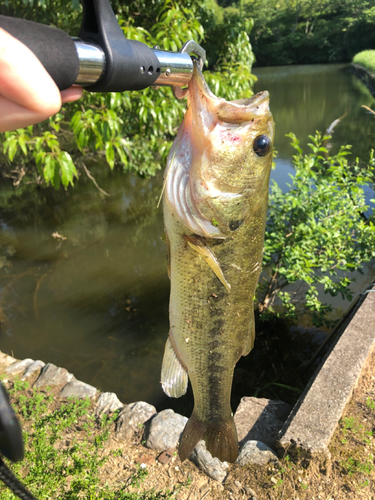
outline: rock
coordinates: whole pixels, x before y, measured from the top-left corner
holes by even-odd
[[[211,488],[209,484],[207,483],[200,488],[199,492],[201,496],[201,499],[205,498],[205,497],[211,490]]]
[[[33,387],[40,388],[50,386],[59,386],[65,385],[69,382],[75,379],[74,375],[70,373],[64,368],[58,367],[51,363],[47,363],[43,368],[37,380],[33,385]]]
[[[225,480],[228,474],[229,465],[225,462],[221,462],[218,458],[214,458],[206,448],[205,442],[203,441],[199,441],[189,458],[196,465],[210,477],[215,480],[221,483]]]
[[[104,392],[106,393],[101,393],[96,404],[96,416],[98,417],[104,414],[108,413],[112,413],[119,409],[124,407],[124,404],[120,402],[115,393],[109,392]]]
[[[240,445],[249,440],[258,440],[273,448],[275,444],[277,436],[284,424],[292,409],[290,405],[281,401],[275,401],[263,398],[247,397],[243,397],[239,405],[235,414],[234,419],[236,425],[238,437]]]
[[[241,448],[236,463],[241,466],[249,464],[265,465],[271,462],[278,462],[278,458],[274,451],[269,447],[260,441],[248,440]]]
[[[125,406],[120,413],[116,425],[116,437],[121,439],[128,440],[132,439],[137,430],[143,427],[143,424],[148,421],[151,417],[157,413],[156,408],[146,402],[140,401]]]
[[[24,380],[38,373],[39,376],[41,369],[45,366],[44,362],[40,360],[36,360],[27,367],[23,374],[22,379],[23,380]]]
[[[162,411],[152,418],[148,431],[146,433],[147,436],[146,441],[146,447],[159,451],[163,451],[172,448],[176,448],[181,434],[185,426],[188,419],[185,417],[176,413],[171,409],[167,409]]]
[[[4,353],[0,351],[0,365],[3,365],[1,366],[6,367],[12,364],[17,361],[17,359]]]
[[[236,483],[238,483],[238,481],[234,481],[236,482],[230,484],[226,484],[226,488],[228,491],[236,496],[240,496],[239,495],[242,489],[242,486],[239,487]]]
[[[73,380],[65,385],[61,391],[59,395],[61,398],[66,397],[86,398],[87,397],[92,398],[96,396],[97,390],[96,388],[86,383],[77,380]]]
[[[157,458],[158,462],[159,462],[165,465],[166,464],[170,463],[176,451],[175,449],[168,449],[170,450],[163,451]]]
[[[5,370],[6,375],[10,375],[14,376],[18,374],[22,373],[35,361],[29,358],[25,358],[27,359],[16,361],[8,366]]]
[[[136,464],[140,464],[151,465],[155,463],[155,459],[153,456],[147,455],[142,455],[138,458],[134,460]]]
[[[244,487],[245,494],[251,497],[256,498],[256,493],[252,488],[248,487]]]

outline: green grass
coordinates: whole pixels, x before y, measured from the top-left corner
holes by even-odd
[[[341,443],[347,447],[341,458],[338,462],[341,467],[343,473],[351,478],[355,476],[359,488],[367,487],[370,483],[369,476],[372,475],[375,469],[375,462],[373,454],[366,451],[364,447],[372,445],[373,431],[365,428],[365,427],[358,417],[348,416],[341,419]],[[369,410],[373,409],[372,405],[373,400],[367,397],[366,405]]]
[[[98,423],[92,413],[89,399],[57,403],[50,391],[40,391],[30,388],[27,382],[16,381],[9,391],[13,405],[24,427],[25,457],[22,462],[15,464],[7,463],[14,473],[39,500],[46,499],[76,500],[80,499],[95,500],[148,500],[171,499],[173,492],[148,491],[134,492],[134,488],[138,488],[149,472],[139,466],[120,486],[112,487],[100,481],[101,469],[108,458],[101,452],[107,443],[114,418],[104,418]],[[18,498],[6,487],[0,483],[0,499],[5,500],[14,500]],[[113,450],[109,456],[121,456],[121,450]]]
[[[371,410],[374,410],[375,412],[375,400],[374,400],[369,397],[367,397],[366,402],[367,407]]]
[[[375,73],[375,50],[365,50],[355,55],[353,59],[353,63],[361,65],[371,73]]]

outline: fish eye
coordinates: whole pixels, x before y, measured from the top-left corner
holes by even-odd
[[[255,152],[258,156],[264,156],[270,151],[271,147],[271,142],[268,136],[263,134],[256,137],[253,144],[253,148]]]

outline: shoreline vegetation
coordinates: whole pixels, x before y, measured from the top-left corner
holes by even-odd
[[[353,63],[361,66],[365,68],[371,75],[375,77],[375,50],[366,50],[356,54],[353,58]]]
[[[352,62],[351,67],[354,74],[360,78],[365,84],[369,89],[373,96],[375,96],[375,50],[365,50],[355,55]]]

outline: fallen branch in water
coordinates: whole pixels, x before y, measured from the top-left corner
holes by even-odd
[[[89,178],[93,182],[95,186],[103,195],[107,196],[111,196],[111,195],[103,190],[97,183],[94,177],[93,177],[91,173],[83,162],[81,162],[86,174]]]
[[[360,106],[364,108],[373,114],[375,115],[375,111],[370,108],[369,107],[365,105],[362,105]]]

